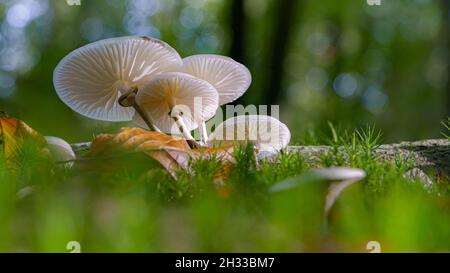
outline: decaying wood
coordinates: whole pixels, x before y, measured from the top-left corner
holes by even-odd
[[[432,170],[449,175],[450,173],[450,140],[442,139],[430,139],[411,142],[402,142],[394,144],[383,144],[376,149],[375,153],[379,160],[394,160],[397,158],[408,159],[414,162],[414,167],[425,170]],[[287,150],[290,153],[299,153],[301,154],[313,162],[320,162],[320,158],[324,155],[330,152],[332,148],[328,146],[289,146]],[[87,142],[83,143],[72,144],[72,148],[77,155],[89,149],[91,143]]]
[[[71,146],[76,155],[79,155],[83,153],[84,152],[88,151],[90,148],[91,142],[84,142],[82,143],[77,143],[71,144]]]
[[[411,160],[416,168],[427,170],[434,170],[441,173],[450,174],[450,140],[442,139],[428,139],[424,140],[411,142],[402,142],[394,144],[385,144],[378,147],[375,151],[375,155],[381,160],[394,160],[397,158],[401,158],[407,160]],[[313,161],[319,162],[322,156],[332,151],[332,148],[328,146],[288,146],[288,152],[293,153],[299,153],[312,160]]]

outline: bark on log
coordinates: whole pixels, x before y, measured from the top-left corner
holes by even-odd
[[[424,170],[433,170],[450,176],[450,140],[442,139],[428,139],[424,140],[411,142],[402,142],[394,144],[384,144],[378,147],[375,151],[375,155],[381,160],[394,160],[399,157],[403,159],[411,159],[414,163],[414,167]],[[299,153],[313,161],[320,161],[320,157],[331,151],[331,147],[327,146],[288,146],[288,152],[294,152]]]
[[[393,160],[399,157],[406,159],[414,160],[414,167],[424,170],[433,170],[443,174],[450,175],[450,140],[442,139],[428,139],[424,140],[411,142],[402,142],[394,144],[383,144],[376,149],[375,153],[379,160]],[[324,155],[330,152],[332,148],[328,146],[289,146],[287,150],[290,153],[299,153],[313,162],[320,162],[320,158]],[[84,143],[80,143],[72,144],[72,148],[76,154],[80,154],[89,149],[91,143],[88,142]]]

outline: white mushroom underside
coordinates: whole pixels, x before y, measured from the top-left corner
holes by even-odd
[[[178,127],[175,123],[173,117],[178,116],[182,118],[188,130],[195,130],[202,121],[212,118],[215,114],[218,104],[218,94],[215,88],[207,82],[183,73],[174,72],[172,73],[165,73],[158,76],[147,84],[143,86],[136,96],[136,101],[141,108],[147,113],[155,125],[163,132],[173,134],[180,134]],[[133,120],[140,125],[144,126],[140,117],[136,113]]]
[[[210,146],[232,144],[241,141],[248,141],[253,142],[258,150],[263,151],[278,151],[287,146],[290,140],[291,135],[289,130],[286,125],[273,117],[261,115],[243,115],[241,116],[233,117],[226,120],[217,127],[215,131],[211,134],[208,142]]]
[[[196,55],[187,57],[183,59],[183,71],[196,77],[209,82],[216,88],[219,94],[219,106],[233,101],[242,96],[249,86],[251,82],[251,75],[248,69],[243,65],[228,57],[218,55],[206,54]]]
[[[140,86],[159,73],[176,69],[181,66],[182,62],[180,57],[176,51],[164,42],[151,38],[133,36],[107,39],[86,45],[72,52],[60,62],[54,72],[54,85],[58,95],[62,101],[75,111],[81,114],[94,119],[113,121],[122,121],[131,120],[134,112],[132,108],[125,108],[118,105],[118,98],[131,86]]]
[[[315,174],[317,174],[319,178],[334,181],[361,179],[363,179],[366,175],[366,174],[363,170],[354,168],[335,167],[331,167],[331,168],[320,169],[314,170]]]

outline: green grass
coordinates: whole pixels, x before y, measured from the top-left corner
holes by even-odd
[[[450,251],[450,189],[448,177],[433,177],[433,187],[425,190],[420,181],[410,181],[403,178],[404,172],[411,168],[412,163],[399,158],[391,162],[378,161],[372,152],[380,144],[381,134],[372,127],[345,132],[330,124],[332,138],[312,141],[333,146],[332,151],[321,159],[322,166],[351,166],[364,169],[368,174],[365,180],[346,189],[326,219],[323,214],[326,187],[320,183],[307,183],[295,189],[271,194],[268,189],[272,185],[287,178],[301,179],[301,175],[314,166],[309,159],[296,154],[283,153],[272,162],[256,162],[251,146],[239,146],[234,153],[236,161],[231,167],[229,178],[223,184],[215,181],[215,173],[223,167],[214,160],[200,160],[192,163],[193,174],[179,173],[177,182],[146,156],[138,154],[104,160],[83,162],[70,169],[41,157],[32,147],[24,147],[14,168],[7,166],[3,158],[0,169],[0,252],[65,252],[68,241],[80,241],[82,252],[176,252],[187,251],[224,252],[245,251],[249,252],[354,251],[366,252],[367,241],[378,240],[383,251]]]
[[[445,132],[442,132],[442,134],[445,138],[450,140],[450,117],[445,121],[444,121],[441,123],[445,129]]]

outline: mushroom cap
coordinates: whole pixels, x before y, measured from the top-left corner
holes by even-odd
[[[250,85],[252,79],[250,72],[245,66],[228,57],[219,55],[207,54],[200,54],[187,57],[183,59],[183,69],[182,71],[209,82],[216,88],[219,94],[219,105],[221,105],[232,102],[243,95]]]
[[[195,130],[202,121],[212,118],[215,114],[218,107],[218,92],[210,83],[185,73],[177,72],[171,72],[159,75],[142,87],[136,95],[136,102],[142,110],[146,112],[153,122],[162,132],[176,134],[180,133],[172,117],[176,116],[180,113],[188,130]],[[133,120],[143,127],[142,119],[136,113]]]
[[[45,139],[47,143],[48,147],[48,148],[53,159],[58,162],[63,161],[67,161],[76,159],[76,156],[70,145],[64,140],[60,138],[52,136],[45,136]]]
[[[331,168],[319,169],[314,170],[314,173],[320,178],[326,180],[334,181],[349,180],[358,180],[363,179],[366,175],[365,171],[361,169],[356,168],[338,167],[329,167]]]
[[[71,52],[59,62],[53,74],[53,80],[56,91],[62,101],[75,111],[90,118],[109,121],[126,121],[131,120],[134,113],[134,109],[122,107],[118,103],[118,98],[132,87],[139,87],[159,73],[181,68],[182,60],[178,53],[166,43],[156,39],[143,36],[127,36],[102,40],[86,45]]]
[[[331,168],[318,169],[314,169],[307,172],[301,175],[288,178],[280,182],[276,183],[270,187],[269,191],[274,192],[282,191],[291,189],[306,183],[323,181],[324,182],[332,185],[336,182],[340,181],[341,183],[335,184],[334,188],[330,188],[330,193],[333,192],[332,197],[327,203],[330,208],[335,199],[344,188],[349,185],[365,178],[366,174],[364,170],[356,168],[340,167],[329,167]]]
[[[220,145],[243,141],[248,141],[253,142],[259,151],[277,152],[286,147],[289,143],[291,135],[287,126],[276,119],[272,117],[263,115],[243,115],[230,118],[221,123],[210,136],[208,143],[211,146],[219,144]]]

